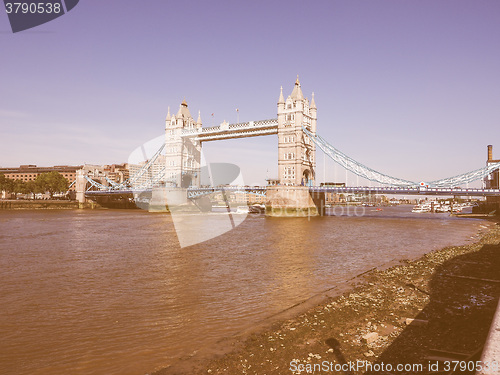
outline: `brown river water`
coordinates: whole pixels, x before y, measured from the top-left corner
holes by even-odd
[[[170,215],[136,210],[74,210],[0,211],[0,374],[144,374],[169,365],[177,359],[251,326],[268,317],[371,268],[396,260],[414,258],[434,249],[465,243],[487,225],[484,221],[451,218],[444,214],[412,214],[410,205],[376,211],[367,207],[364,216],[333,216],[317,218],[269,218],[251,215],[236,229],[203,243],[184,248],[179,246]]]

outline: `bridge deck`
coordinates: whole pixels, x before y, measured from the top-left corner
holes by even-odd
[[[464,196],[500,196],[500,189],[481,189],[443,188],[411,187],[406,188],[404,187],[311,187],[310,190],[314,192],[350,193],[360,193],[383,194],[414,195],[441,195]]]
[[[277,119],[267,119],[269,120],[252,121],[243,123],[229,124],[221,124],[220,126],[208,128],[202,128],[201,132],[197,130],[186,131],[181,134],[181,137],[191,138],[200,142],[249,137],[276,134],[278,133],[278,123]]]
[[[428,188],[416,187],[412,188],[392,187],[310,187],[311,192],[337,193],[350,194],[354,193],[406,195],[432,195],[455,196],[500,196],[500,189],[464,189]],[[265,193],[267,186],[227,186],[225,187],[199,188],[190,188],[186,191],[192,196],[197,196],[223,190],[235,192]],[[89,196],[129,194],[147,191],[151,191],[151,189],[139,190],[128,189],[126,190],[111,190],[87,191],[85,194]]]

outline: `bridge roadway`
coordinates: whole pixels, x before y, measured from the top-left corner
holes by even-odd
[[[432,195],[455,196],[500,196],[500,189],[485,189],[463,188],[440,188],[418,187],[309,187],[311,193],[330,193],[347,194],[358,193],[391,195],[389,194],[402,195]],[[188,198],[194,198],[219,191],[234,192],[243,192],[264,195],[268,186],[220,186],[222,187],[198,188],[187,188]],[[129,194],[151,191],[151,189],[143,190],[126,189],[122,190],[114,190],[110,189],[108,190],[88,191],[84,194],[89,197],[98,196]]]
[[[181,135],[184,138],[190,138],[202,142],[229,139],[251,137],[256,136],[278,134],[278,119],[269,119],[265,120],[254,121],[232,124],[223,123],[219,126],[199,129],[184,129]]]

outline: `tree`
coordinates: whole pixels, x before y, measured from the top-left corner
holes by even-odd
[[[33,198],[36,199],[36,194],[39,193],[43,193],[43,192],[38,184],[33,180],[31,180],[26,182],[26,187],[27,193],[32,194],[33,194]]]
[[[44,173],[37,176],[35,182],[36,184],[42,192],[49,192],[51,199],[54,193],[61,192],[66,192],[68,189],[68,180],[63,176],[59,173],[55,171]]]
[[[6,178],[4,174],[0,174],[0,191],[9,191],[10,187],[10,179]]]
[[[10,189],[7,191],[14,193],[16,200],[18,194],[23,194],[27,193],[27,187],[25,182],[21,180],[11,180]]]
[[[8,193],[13,192],[14,184],[14,180],[12,180],[8,178],[6,178],[4,174],[0,174],[0,192],[3,191],[4,191]]]

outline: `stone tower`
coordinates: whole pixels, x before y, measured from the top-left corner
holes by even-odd
[[[485,187],[488,189],[499,189],[500,187],[500,169],[495,169],[497,170],[492,171],[489,175],[485,177],[484,182],[485,180]],[[487,166],[491,164],[499,163],[500,159],[496,160],[493,159],[493,147],[492,145],[488,145],[488,151]],[[500,203],[500,199],[498,199],[499,201]]]
[[[165,179],[167,186],[180,187],[199,186],[200,178],[201,142],[185,137],[181,136],[183,132],[192,132],[196,130],[201,131],[202,123],[200,113],[198,116],[198,120],[195,122],[189,111],[187,101],[183,100],[176,115],[171,116],[169,108],[166,120],[165,167],[166,168]]]
[[[312,134],[316,135],[317,111],[313,92],[311,102],[303,95],[298,76],[292,92],[285,101],[282,87],[277,105],[278,109],[278,169],[280,184],[291,186],[310,186],[314,185],[316,175],[315,170],[315,146],[303,132],[302,127],[308,129]]]

